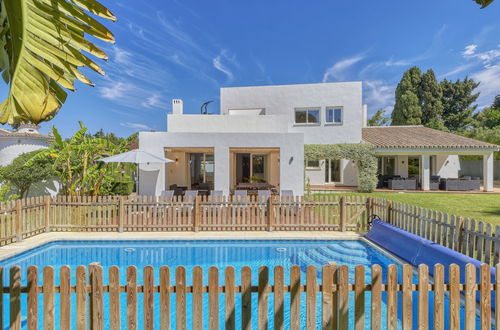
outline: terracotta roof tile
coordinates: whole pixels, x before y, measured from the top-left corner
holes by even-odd
[[[480,149],[500,149],[500,147],[496,145],[481,141],[421,126],[380,126],[378,127],[371,127],[363,128],[362,137],[364,141],[372,144],[378,148],[400,148],[433,149],[465,149],[469,148]]]

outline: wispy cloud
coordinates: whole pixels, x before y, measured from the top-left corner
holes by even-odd
[[[391,110],[394,105],[395,90],[395,86],[390,85],[380,80],[364,80],[365,97],[364,101],[370,106],[370,110],[374,111],[380,109]]]
[[[463,55],[466,57],[470,56],[474,54],[478,46],[473,44],[471,45],[466,46],[464,52],[463,50]]]
[[[459,65],[453,68],[449,71],[439,76],[439,78],[447,78],[456,75],[465,71],[472,68],[473,67],[477,65],[474,63],[468,63],[466,64]]]
[[[161,107],[163,108],[165,107],[165,103],[162,100],[162,98],[160,94],[158,93],[153,93],[153,94],[146,98],[142,103],[143,106],[149,108]]]
[[[134,85],[129,83],[123,82],[115,82],[117,83],[102,84],[98,89],[100,96],[106,99],[114,101],[121,99],[134,89]]]
[[[469,45],[465,47],[465,49],[462,54],[465,58],[470,59],[477,59],[481,61],[486,65],[488,65],[495,61],[495,60],[500,59],[500,45],[495,49],[493,49],[481,52],[477,52],[477,50],[478,46],[473,44],[474,45]]]
[[[361,55],[356,55],[358,56],[351,57],[340,61],[336,63],[330,67],[324,72],[322,81],[325,82],[331,81],[333,79],[340,80],[344,79],[345,75],[345,71],[351,67],[365,58],[365,56]]]
[[[149,131],[154,130],[153,128],[149,126],[144,124],[127,122],[124,122],[120,123],[120,126],[138,130]]]
[[[477,90],[480,92],[480,96],[478,100],[478,104],[482,107],[490,105],[492,103],[493,99],[500,91],[500,61],[496,65],[489,65],[485,67],[481,70],[475,73],[471,76],[474,80],[480,82],[480,84]]]
[[[429,47],[427,47],[424,51],[413,56],[407,58],[395,59],[392,57],[388,60],[380,63],[387,67],[394,67],[415,65],[420,62],[427,60],[433,57],[443,46],[443,38],[445,33],[447,29],[447,25],[442,25],[439,29],[435,31],[434,35],[432,36],[432,40]]]
[[[232,59],[228,57],[226,51],[222,50],[219,55],[215,56],[212,61],[213,67],[217,70],[225,74],[227,77],[228,82],[232,81],[234,79],[234,75],[232,71],[224,63],[223,65],[223,61],[228,60],[232,62],[233,63],[235,63],[235,59],[233,57]]]

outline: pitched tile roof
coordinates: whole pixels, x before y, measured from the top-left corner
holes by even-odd
[[[0,128],[0,138],[3,137],[26,137],[42,139],[52,140],[54,136],[37,133],[33,133],[23,132],[12,131]]]
[[[453,134],[421,126],[382,126],[378,127],[369,127],[363,128],[362,135],[363,140],[372,144],[378,148],[405,148],[428,149],[465,149],[469,148],[478,149],[499,149],[500,146]]]

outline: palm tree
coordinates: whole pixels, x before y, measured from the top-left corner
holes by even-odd
[[[78,80],[89,85],[93,85],[89,79],[79,71],[78,67],[87,67],[100,74],[104,74],[103,69],[81,52],[84,51],[101,59],[107,59],[105,52],[86,39],[84,35],[90,35],[107,42],[114,42],[114,36],[106,27],[92,17],[89,13],[114,21],[115,17],[108,9],[95,0],[0,0],[0,68],[4,81],[10,85],[9,94],[0,106],[0,123],[16,124],[22,122],[38,123],[52,118],[58,111],[68,96],[65,89],[74,91],[74,81]]]

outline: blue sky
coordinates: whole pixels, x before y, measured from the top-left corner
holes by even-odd
[[[82,84],[77,85],[78,93],[70,93],[68,100],[55,119],[42,125],[45,133],[55,124],[66,137],[76,130],[78,120],[82,120],[93,132],[101,128],[125,137],[138,130],[165,130],[167,113],[171,112],[171,98],[183,98],[186,112],[198,113],[201,104],[208,100],[216,100],[209,108],[210,112],[219,112],[219,88],[229,86],[305,83],[360,80],[364,81],[364,102],[368,104],[370,115],[380,108],[392,109],[395,87],[403,72],[411,66],[416,65],[423,69],[433,68],[439,78],[458,79],[467,75],[481,82],[479,106],[489,105],[494,95],[500,93],[500,0],[481,10],[472,0],[368,1],[315,1],[276,0],[235,1],[223,0],[201,1],[181,0],[103,1],[118,17],[117,23],[105,23],[115,33],[117,42],[113,45],[96,42],[108,52],[110,59],[102,64],[107,76],[89,75],[97,86],[92,88]]]

